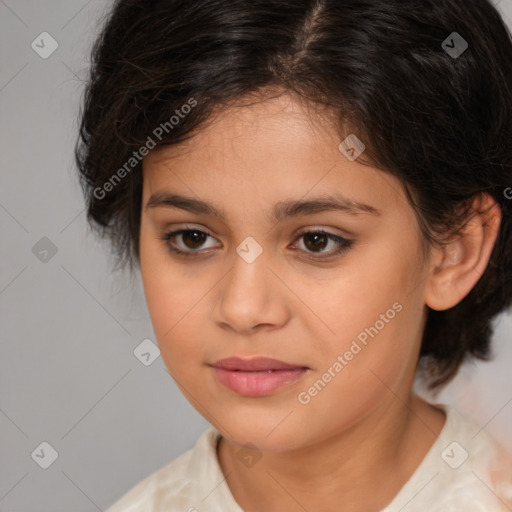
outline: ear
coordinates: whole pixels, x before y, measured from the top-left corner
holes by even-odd
[[[433,249],[431,273],[426,283],[425,292],[425,303],[432,309],[441,311],[448,309],[456,305],[468,294],[478,281],[486,269],[496,240],[501,220],[501,212],[499,206],[489,194],[482,194],[474,199],[467,222],[458,234],[446,244]]]

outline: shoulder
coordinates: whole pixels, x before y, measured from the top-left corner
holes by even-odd
[[[166,465],[151,474],[138,483],[113,504],[106,512],[151,512],[159,510],[181,510],[185,512],[194,510],[194,505],[203,498],[200,487],[199,472],[207,480],[215,477],[217,467],[216,454],[216,445],[219,434],[213,427],[209,427],[198,439],[193,447]]]
[[[445,446],[442,447],[441,458],[444,465],[443,470],[440,474],[450,486],[445,488],[442,501],[445,505],[446,510],[459,510],[462,505],[468,510],[495,512],[509,511],[512,506],[512,456],[508,453],[488,434],[486,430],[465,419],[452,409],[449,413],[452,420],[445,434],[450,434],[451,438],[446,435],[442,439]]]
[[[430,512],[454,512],[462,510],[466,512],[508,512],[512,504],[512,457],[482,428],[465,419],[451,407],[444,405],[437,406],[446,412],[447,419],[442,431],[423,461],[392,503],[384,512],[394,512],[398,510],[405,512],[423,512],[427,506]]]

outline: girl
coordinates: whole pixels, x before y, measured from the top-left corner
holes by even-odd
[[[496,9],[487,0],[120,0],[115,3],[93,51],[93,65],[85,99],[77,158],[91,224],[110,238],[120,263],[139,268],[151,319],[164,362],[183,393],[211,425],[191,449],[129,490],[107,512],[206,511],[238,512],[311,511],[377,512],[506,511],[512,508],[512,462],[485,431],[465,420],[449,406],[429,403],[412,392],[417,375],[438,390],[455,376],[464,359],[488,356],[492,319],[511,305],[512,293],[512,203],[507,192],[512,184],[512,40]]]

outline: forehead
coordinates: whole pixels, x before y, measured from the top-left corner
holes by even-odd
[[[258,157],[263,160],[281,154],[289,158],[293,157],[292,151],[298,158],[310,155],[311,151],[319,151],[326,156],[326,147],[332,144],[336,148],[339,143],[337,134],[332,121],[332,114],[323,107],[310,104],[290,93],[283,93],[278,96],[261,98],[251,96],[245,97],[229,107],[216,107],[207,122],[193,131],[193,136],[188,140],[173,146],[162,146],[151,152],[145,160],[152,164],[172,157],[205,158],[212,160],[229,154],[230,159],[238,158],[243,159]]]
[[[328,118],[287,93],[274,98],[233,106],[216,114],[187,141],[173,146],[162,146],[151,152],[144,160],[144,198],[147,203],[151,195],[170,188],[177,193],[208,198],[217,203],[227,200],[266,203],[272,198],[274,203],[285,198],[295,198],[340,193],[348,199],[361,203],[377,203],[374,208],[379,209],[391,200],[395,201],[403,194],[397,179],[370,166],[349,159],[339,150],[340,136]]]

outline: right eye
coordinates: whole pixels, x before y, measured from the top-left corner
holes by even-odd
[[[199,250],[208,237],[213,238],[210,234],[198,229],[182,229],[163,233],[160,238],[165,242],[166,247],[171,253],[186,257],[198,257],[201,253]]]

